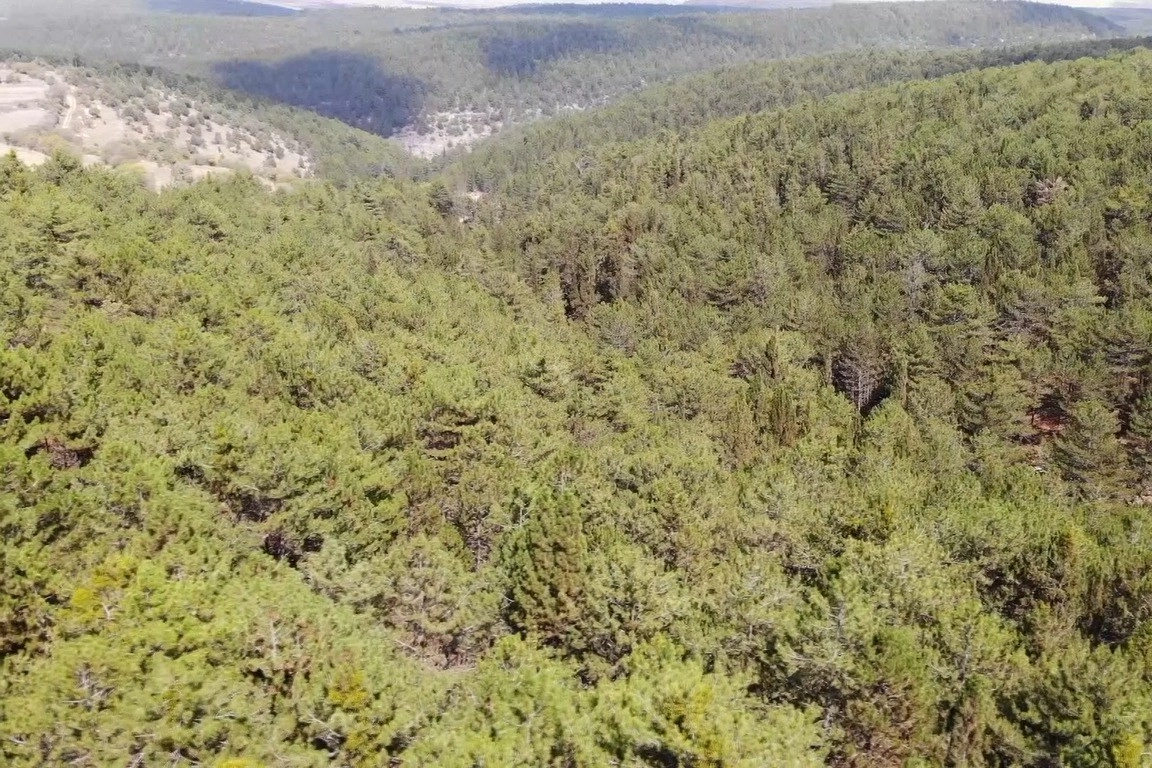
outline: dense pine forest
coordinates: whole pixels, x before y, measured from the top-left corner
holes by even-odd
[[[59,152],[39,168],[0,158],[0,766],[533,766],[630,768],[1148,766],[1152,758],[1152,53],[1141,39],[1091,40],[979,51],[867,50],[728,68],[644,90],[605,107],[514,131],[441,168],[394,162],[380,137],[163,70],[99,65],[84,72],[130,100],[157,81],[272,122],[316,152],[319,176],[272,189],[246,172],[152,193],[136,177]],[[288,16],[228,16],[229,23],[298,23]]]
[[[1101,40],[955,51],[940,49],[925,51],[874,50],[727,67],[645,90],[604,107],[526,126],[501,141],[483,143],[464,157],[449,158],[445,175],[470,190],[485,192],[498,191],[521,202],[532,201],[551,177],[538,171],[543,165],[583,167],[607,145],[623,143],[660,134],[684,134],[719,118],[739,116],[818,99],[834,94],[906,81],[936,78],[964,71],[1036,61],[1052,62],[1106,54],[1151,45],[1152,38],[1116,38]]]

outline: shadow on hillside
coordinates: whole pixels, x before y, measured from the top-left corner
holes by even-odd
[[[592,54],[613,52],[626,47],[626,38],[618,31],[606,25],[580,22],[553,25],[525,23],[507,25],[498,32],[481,41],[485,64],[489,70],[500,75],[520,77],[533,74],[540,65],[575,54]]]
[[[425,87],[417,78],[386,73],[376,59],[366,55],[340,51],[319,50],[276,62],[246,61],[221,62],[213,68],[222,86],[309,110],[321,115],[334,118],[358,128],[386,137],[414,121],[421,114]]]

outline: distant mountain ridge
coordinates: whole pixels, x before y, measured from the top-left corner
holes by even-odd
[[[280,9],[287,12],[344,8],[429,8],[488,9],[493,8],[564,5],[608,5],[600,0],[150,0],[155,5],[185,6],[195,4],[207,6],[262,6]],[[691,0],[687,2],[669,2],[665,0],[634,0],[631,4],[658,5],[678,5],[737,8],[774,9],[829,6],[839,4],[852,4],[884,1],[880,0]],[[1152,0],[1078,0],[1072,3],[1059,3],[1048,0],[1037,0],[1045,4],[1062,5],[1077,8],[1124,9],[1152,9]],[[912,0],[931,3],[934,0]],[[219,13],[233,13],[237,12],[224,10]]]
[[[297,9],[283,4],[256,0],[147,0],[147,6],[150,10],[175,13],[250,16],[284,16],[298,13]]]
[[[518,6],[563,5],[606,5],[598,0],[563,0],[563,2],[539,2],[539,0],[512,1],[502,0],[230,0],[235,3],[276,7],[292,11],[357,8],[433,9],[437,8],[454,9],[488,9]],[[706,3],[685,3],[665,2],[661,0],[635,0],[632,4],[657,5],[705,5]],[[716,5],[739,5],[735,3],[724,3]],[[792,5],[798,6],[805,3],[796,3]],[[200,0],[189,0],[194,3]],[[813,5],[820,3],[807,3]]]

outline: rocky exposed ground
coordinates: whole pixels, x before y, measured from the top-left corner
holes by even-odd
[[[0,151],[14,151],[21,160],[30,164],[41,164],[58,148],[80,155],[86,163],[133,168],[140,173],[153,189],[246,168],[272,185],[312,175],[312,161],[296,143],[263,126],[243,125],[210,106],[158,88],[104,82],[79,70],[71,71],[28,62],[0,64]]]

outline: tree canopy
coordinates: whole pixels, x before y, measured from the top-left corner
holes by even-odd
[[[1152,461],[1152,143],[1152,52],[1138,48],[1097,58],[1025,63],[843,93],[681,130],[581,145],[582,163],[561,152],[519,172],[537,177],[472,200],[455,194],[453,178],[309,181],[275,192],[243,173],[153,195],[130,174],[90,168],[62,153],[36,170],[0,158],[0,762],[6,765],[419,766],[1143,766],[1152,750]]]

